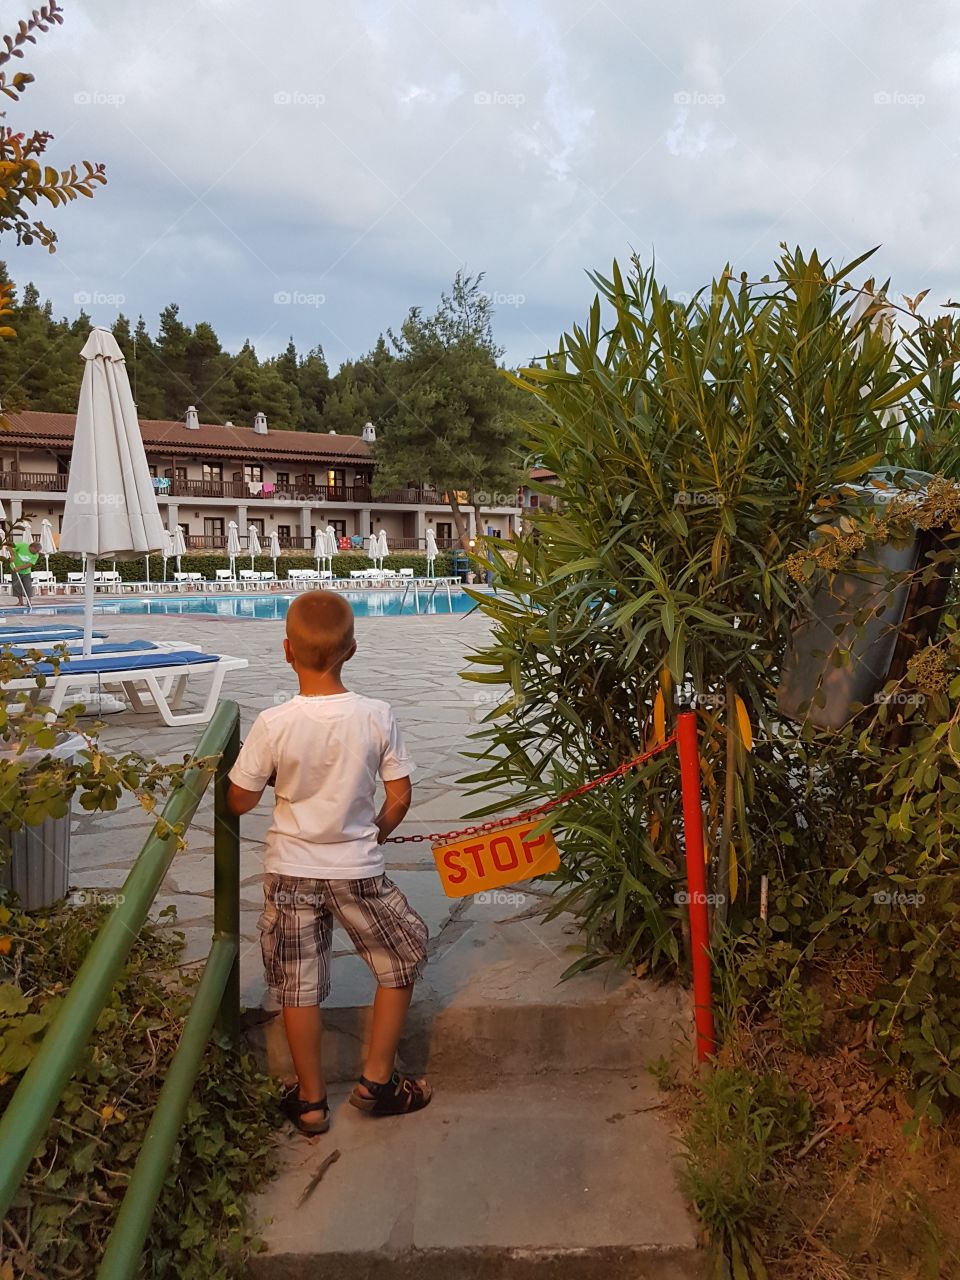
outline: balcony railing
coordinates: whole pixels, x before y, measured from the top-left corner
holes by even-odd
[[[0,489],[18,491],[49,492],[65,492],[67,487],[68,474],[46,473],[37,473],[21,471],[10,471],[0,473]]]
[[[263,502],[318,505],[333,504],[357,504],[448,505],[447,495],[426,487],[410,486],[375,495],[369,484],[335,485],[250,483],[242,481],[204,480],[162,477],[154,479],[154,488],[160,498],[180,498],[198,501],[206,499],[229,499],[242,502]],[[0,491],[66,493],[68,474],[0,471]]]

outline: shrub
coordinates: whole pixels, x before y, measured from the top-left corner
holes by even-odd
[[[96,1025],[94,1036],[63,1096],[2,1229],[3,1251],[23,1275],[93,1275],[125,1190],[190,1007],[192,977],[181,987],[170,979],[181,949],[180,935],[145,925]],[[272,1167],[277,1087],[256,1069],[248,1055],[235,1053],[215,1039],[208,1048],[147,1239],[143,1275],[161,1280],[217,1280],[236,1274],[251,1244],[242,1198],[265,1180]],[[107,908],[87,906],[27,916],[0,906],[0,1111],[6,1106],[94,938]]]
[[[490,540],[498,591],[476,599],[493,624],[491,643],[473,658],[467,679],[509,685],[513,695],[494,708],[480,734],[466,782],[477,790],[522,791],[532,804],[621,764],[661,740],[676,702],[697,706],[705,807],[706,848],[715,940],[728,924],[739,936],[761,928],[805,951],[876,946],[889,979],[868,1005],[883,1031],[889,1070],[908,1068],[920,1107],[960,1093],[960,856],[953,835],[960,820],[960,636],[950,618],[891,695],[923,686],[924,699],[882,700],[835,733],[786,724],[776,705],[782,657],[812,574],[828,577],[847,564],[866,540],[950,517],[941,546],[917,571],[921,583],[957,555],[959,488],[944,481],[919,508],[892,508],[886,522],[844,516],[838,492],[884,460],[895,466],[958,465],[939,406],[957,404],[957,323],[937,320],[938,336],[897,350],[868,312],[856,319],[845,281],[858,262],[840,270],[798,252],[783,254],[772,277],[753,285],[726,272],[687,304],[672,301],[649,269],[592,277],[599,291],[585,324],[564,335],[555,354],[516,379],[538,403],[528,427],[530,451],[558,480],[537,485],[560,509],[534,515],[508,557]],[[669,750],[605,788],[575,798],[556,812],[562,860],[557,908],[580,913],[586,952],[569,973],[616,955],[622,964],[682,965],[685,873],[676,753]],[[818,1010],[788,985],[780,1009],[801,1043],[816,1035]],[[770,885],[768,921],[758,921],[763,880]],[[905,428],[890,417],[895,405],[904,411]]]
[[[200,572],[205,578],[213,579],[216,569],[229,569],[229,561],[225,554],[190,552],[181,558],[183,572]],[[425,555],[399,553],[385,558],[384,567],[397,569],[409,567],[419,576],[426,576],[427,564]],[[358,552],[341,554],[333,558],[332,565],[335,576],[349,577],[350,569],[369,567],[372,563],[366,555]],[[67,572],[82,572],[83,564],[79,557],[58,553],[50,556],[50,569],[61,582],[66,581]],[[278,577],[284,578],[289,568],[316,568],[316,559],[307,553],[297,554],[288,553],[279,558],[277,566]],[[144,581],[144,563],[142,559],[116,562],[116,568],[123,581]],[[435,563],[436,576],[448,576],[450,572],[450,553],[440,551]],[[161,581],[163,576],[163,558],[155,555],[150,557],[150,576],[152,581]],[[255,557],[253,568],[259,571],[273,571],[273,560],[267,556]],[[238,569],[250,568],[250,556],[239,556],[236,563]],[[113,562],[108,560],[97,560],[97,570],[112,570]],[[167,564],[167,577],[171,580],[177,566],[171,558]]]

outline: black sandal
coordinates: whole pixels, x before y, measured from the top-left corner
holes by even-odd
[[[358,1084],[366,1089],[373,1096],[367,1097],[354,1088],[349,1100],[352,1105],[372,1116],[392,1116],[408,1114],[422,1109],[428,1105],[432,1096],[432,1091],[426,1081],[395,1071],[388,1082],[381,1083],[373,1082],[361,1074]]]
[[[299,1096],[299,1084],[293,1084],[282,1098],[279,1105],[281,1113],[302,1133],[308,1136],[316,1136],[327,1132],[330,1124],[327,1096],[320,1100],[311,1102],[301,1100]],[[324,1115],[322,1121],[306,1124],[301,1120],[302,1115],[313,1111],[323,1111]]]

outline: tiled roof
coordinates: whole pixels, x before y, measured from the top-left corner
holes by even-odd
[[[373,463],[370,445],[359,436],[271,430],[265,436],[248,427],[201,424],[198,429],[188,429],[182,421],[140,420],[140,428],[147,454],[183,458],[200,455],[211,458],[228,457],[246,461],[256,460]],[[28,448],[72,449],[76,420],[74,414],[25,411],[3,415],[10,429],[0,432],[0,443]]]
[[[529,473],[531,479],[536,480],[549,480],[557,478],[556,473],[550,469],[542,467],[532,467]]]

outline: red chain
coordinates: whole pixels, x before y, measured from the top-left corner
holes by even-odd
[[[574,798],[589,792],[622,776],[631,769],[644,763],[672,746],[677,740],[674,732],[661,744],[632,758],[615,769],[576,788],[566,791],[538,806],[520,812],[512,816],[506,816],[459,830],[439,833],[387,837],[386,843],[448,842],[462,836],[470,836],[493,830],[541,815]]]

